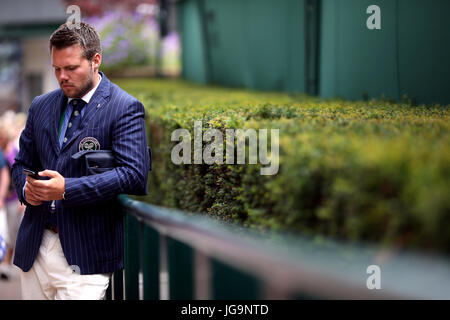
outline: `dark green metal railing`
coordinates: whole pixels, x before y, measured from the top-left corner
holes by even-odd
[[[450,261],[445,257],[438,257],[416,253],[408,253],[365,246],[352,246],[326,241],[320,241],[288,235],[271,234],[264,236],[255,234],[247,229],[229,225],[209,218],[155,206],[133,200],[122,194],[119,199],[125,213],[125,269],[114,274],[107,297],[114,300],[161,299],[258,299],[345,298],[356,299],[391,298],[450,299]],[[366,270],[370,265],[377,265],[380,269],[381,289],[369,289],[367,283],[373,275]]]

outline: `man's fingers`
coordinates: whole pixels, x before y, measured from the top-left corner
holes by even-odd
[[[26,176],[26,180],[28,184],[34,184],[34,180],[35,182],[36,180],[28,176]]]
[[[50,189],[49,190],[49,185],[41,186],[37,186],[29,184],[25,187],[25,193],[27,201],[29,196],[34,200],[37,201],[48,201],[53,200],[52,197],[52,193]],[[40,181],[43,182],[48,182],[46,181]]]
[[[33,181],[29,182],[33,188],[44,188],[48,186],[49,180],[40,180],[30,179]]]
[[[42,189],[42,186],[39,186],[37,185],[33,182],[27,181],[27,184],[24,190],[34,194],[39,192],[40,189]]]
[[[28,184],[27,187],[25,189],[25,198],[28,200],[34,200],[36,199],[36,195],[35,194],[31,189],[31,188],[28,187]]]
[[[48,182],[47,181],[49,180],[40,180],[34,179],[30,177],[28,177],[26,178],[27,184],[28,184],[36,188],[36,187],[40,188],[45,187],[45,186]]]
[[[44,200],[45,196],[45,191],[43,192],[36,188],[28,184],[27,185],[25,188],[25,194],[26,200],[40,201]]]
[[[46,176],[51,178],[55,178],[59,176],[60,175],[57,171],[49,170],[48,169],[40,172],[38,172],[39,176]]]
[[[26,194],[26,201],[31,204],[34,205],[36,205],[38,203],[42,203],[42,201],[38,199],[34,196],[32,194],[28,194],[27,196]]]
[[[37,191],[39,192],[34,192],[33,191],[32,196],[35,200],[42,201],[47,201],[48,195],[47,197],[47,192],[45,191]]]

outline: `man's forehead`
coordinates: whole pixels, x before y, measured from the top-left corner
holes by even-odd
[[[51,55],[54,56],[63,56],[61,57],[68,56],[72,56],[82,58],[83,56],[82,52],[83,54],[82,48],[78,45],[73,45],[65,47],[61,48],[58,48],[53,46],[51,51]]]
[[[83,49],[79,44],[76,43],[71,45],[58,48],[59,47],[53,46],[52,47],[52,52],[55,51],[61,51],[65,50],[70,51],[79,52],[81,53]]]
[[[77,64],[81,63],[83,59],[85,59],[82,53],[81,47],[77,45],[72,45],[72,46],[61,48],[52,47],[51,57],[53,65],[57,64],[68,65]]]

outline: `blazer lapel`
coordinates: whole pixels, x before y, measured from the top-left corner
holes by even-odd
[[[81,121],[80,126],[73,134],[71,138],[63,147],[61,151],[65,150],[68,146],[72,144],[73,140],[77,139],[77,137],[81,134],[83,130],[99,109],[106,106],[107,98],[110,93],[110,82],[102,72],[100,72],[102,79],[94,94],[89,103],[85,106],[86,110]]]

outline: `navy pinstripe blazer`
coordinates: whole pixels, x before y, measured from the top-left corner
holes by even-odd
[[[123,216],[116,198],[118,194],[145,194],[150,161],[147,149],[144,106],[138,100],[109,81],[102,72],[102,80],[86,108],[80,127],[61,149],[58,142],[59,121],[63,107],[68,102],[61,89],[36,97],[31,104],[26,125],[20,137],[20,149],[12,170],[12,178],[21,202],[27,205],[16,242],[14,264],[26,272],[32,267],[40,246],[50,203],[46,202],[38,206],[30,206],[21,195],[25,180],[25,176],[22,171],[23,167],[39,171],[47,169],[58,171],[65,179],[65,200],[56,201],[56,211],[59,236],[64,253],[69,265],[78,266],[82,274],[108,273],[123,268]],[[85,162],[81,159],[75,160],[70,157],[79,151],[81,139],[91,136],[98,141],[102,150],[112,150],[115,161],[115,168],[99,174],[85,176]]]

